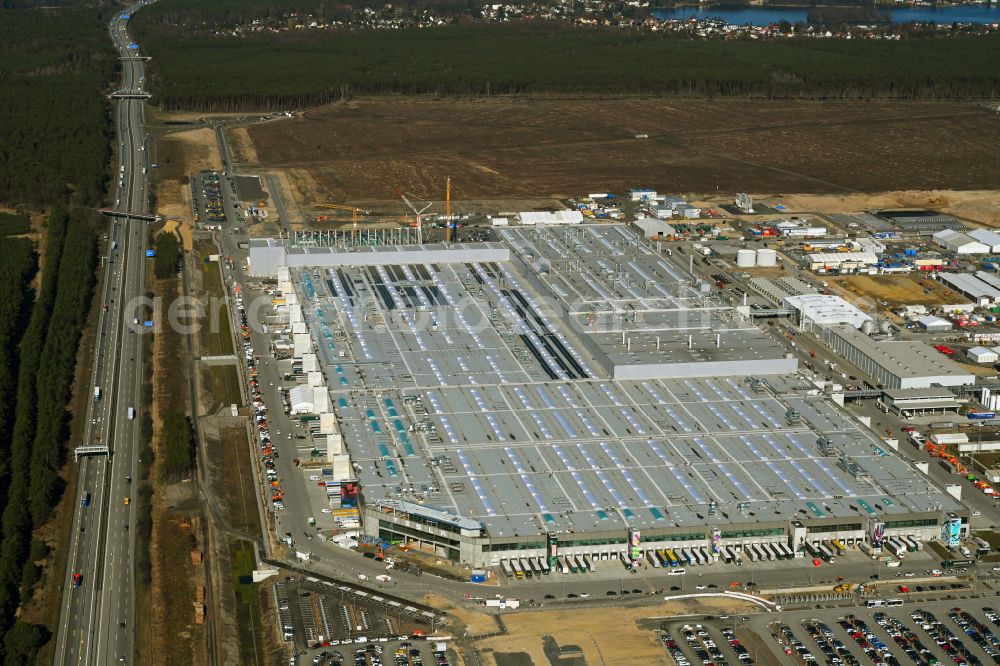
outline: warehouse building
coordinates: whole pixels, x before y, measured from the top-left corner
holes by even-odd
[[[862,252],[866,252],[878,254],[883,254],[886,250],[886,244],[877,239],[869,237],[858,237],[855,242]]]
[[[969,237],[988,246],[991,253],[1000,253],[1000,235],[993,231],[986,229],[976,229],[966,233]]]
[[[523,225],[556,225],[579,224],[583,222],[584,218],[583,213],[579,210],[562,210],[558,211],[530,211],[517,213],[516,217],[518,222]]]
[[[810,270],[823,272],[832,271],[843,271],[848,272],[870,267],[878,264],[878,256],[870,252],[834,252],[830,253],[816,253],[807,255]]]
[[[783,304],[786,297],[810,294],[816,294],[817,290],[811,285],[795,277],[787,276],[782,278],[773,279],[763,278],[751,278],[748,283],[751,288],[762,295],[775,304]]]
[[[964,273],[938,273],[938,279],[947,284],[953,289],[974,300],[976,305],[982,307],[993,303],[1000,302],[1000,289],[989,284],[976,276]]]
[[[967,352],[967,357],[974,362],[979,364],[996,363],[999,358],[997,352],[992,349],[980,346],[970,348]]]
[[[946,388],[939,387],[929,388],[899,389],[888,389],[884,391],[880,401],[880,406],[905,418],[934,414],[957,413],[961,405],[956,399],[954,394]]]
[[[775,225],[776,229],[781,236],[789,238],[809,238],[825,236],[828,230],[824,227],[806,223],[802,221],[794,220],[783,220]]]
[[[852,305],[839,296],[819,294],[810,294],[806,295],[784,297],[784,305],[796,312],[799,326],[802,330],[813,330],[816,325],[846,324],[859,329],[867,322],[872,322],[872,318],[858,308]]]
[[[674,214],[674,209],[670,206],[666,204],[661,204],[657,203],[649,206],[649,210],[657,219],[664,220],[673,218]]]
[[[249,240],[248,272],[255,277],[277,278],[280,268],[305,268],[309,267],[330,268],[347,265],[358,265],[371,266],[393,264],[407,265],[429,263],[500,261],[508,261],[510,257],[508,249],[500,244],[490,243],[466,244],[462,243],[443,244],[376,246],[361,246],[348,249],[335,247],[292,245],[285,239],[266,238]]]
[[[975,376],[923,343],[915,341],[876,341],[867,335],[848,325],[839,324],[820,328],[822,339],[839,354],[888,389],[930,388],[934,383],[943,386],[961,386],[975,383]]]
[[[917,322],[925,332],[945,332],[953,330],[953,324],[949,320],[935,316],[926,316],[917,320]]]
[[[991,251],[990,246],[976,240],[967,234],[948,229],[944,229],[937,232],[932,235],[934,242],[949,251],[959,254],[985,254]]]
[[[336,262],[318,254],[324,266],[285,268],[296,309],[289,315],[307,326],[310,353],[323,374],[344,443],[358,478],[362,534],[477,567],[497,566],[512,559],[627,554],[629,543],[641,542],[641,549],[692,547],[701,549],[767,543],[797,546],[806,540],[861,540],[870,527],[925,540],[939,535],[950,511],[967,515],[960,504],[894,454],[872,455],[876,437],[824,394],[812,394],[784,349],[692,277],[683,263],[657,254],[629,226],[584,224],[569,228],[511,227],[497,231],[506,260],[470,258],[475,247],[463,247],[435,262],[412,262],[408,251],[382,252],[383,263],[369,263],[370,252],[347,252]],[[311,395],[303,390],[293,399],[306,410]],[[487,258],[498,247],[479,246]]]
[[[631,223],[642,233],[644,238],[649,239],[664,239],[676,237],[676,232],[675,228],[661,219],[653,218],[640,218]]]

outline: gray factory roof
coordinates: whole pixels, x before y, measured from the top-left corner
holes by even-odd
[[[928,345],[922,342],[905,340],[887,340],[877,341],[849,325],[839,324],[826,327],[835,332],[882,367],[899,377],[950,376],[969,376],[969,383],[973,383],[975,378],[960,366],[943,355],[936,352]]]
[[[1000,299],[1000,290],[994,287],[973,275],[965,273],[942,273],[938,276],[941,281],[946,283],[953,288],[973,298],[987,298],[992,300],[996,300]]]
[[[446,513],[456,524],[481,523],[492,537],[541,535],[548,531],[622,531],[626,525],[701,529],[710,524],[729,525],[786,520],[800,513],[811,517],[860,518],[871,505],[890,517],[959,506],[897,458],[883,453],[872,434],[795,376],[770,375],[766,388],[723,371],[709,378],[613,380],[589,350],[589,336],[579,334],[544,303],[568,302],[542,291],[545,281],[518,260],[506,262],[325,267],[290,271],[331,393],[334,408],[368,502],[401,500]],[[662,287],[674,275],[676,289],[647,300],[650,314],[627,322],[637,338],[645,324],[677,327],[678,304],[704,298],[681,268],[627,242],[614,260],[634,270],[657,273],[653,283]],[[561,289],[578,289],[590,297],[587,307],[604,308],[621,291],[621,306],[639,306],[626,279],[588,292],[585,269],[562,273]],[[767,348],[746,328],[730,335],[744,335],[744,353]],[[593,252],[579,266],[612,259],[587,242],[575,252]],[[816,444],[821,432],[831,440],[834,456],[822,456]],[[565,250],[568,263],[577,255],[554,242],[537,259]],[[729,311],[716,303],[708,313],[723,320]],[[620,235],[616,226],[601,230],[600,239]]]
[[[619,225],[583,225],[561,229],[532,229],[510,228],[499,231],[502,239],[512,247],[531,284],[537,285],[540,292],[554,297],[553,318],[563,316],[601,367],[611,376],[623,378],[768,374],[792,371],[797,367],[775,340],[763,334],[754,324],[720,302],[712,285],[692,277],[686,268],[657,253],[631,230]]]

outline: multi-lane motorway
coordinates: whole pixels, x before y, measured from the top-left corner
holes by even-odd
[[[141,365],[143,313],[137,305],[143,293],[147,231],[145,221],[127,217],[114,217],[105,247],[103,287],[93,361],[91,394],[83,440],[74,445],[108,448],[108,453],[80,457],[78,473],[78,489],[57,639],[56,664],[101,664],[133,661],[135,637],[134,524],[131,495],[139,457]],[[148,214],[147,177],[148,166],[143,99],[122,99],[116,103],[119,164],[115,175],[117,211]],[[142,2],[115,16],[108,29],[122,61],[122,90],[142,89],[143,73],[142,60],[124,59],[136,55],[126,30],[127,18]],[[74,585],[74,573],[82,576],[78,587]]]

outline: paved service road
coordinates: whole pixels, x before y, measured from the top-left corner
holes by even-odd
[[[133,661],[135,612],[133,512],[131,502],[131,479],[136,476],[139,447],[139,414],[141,381],[142,325],[149,315],[138,306],[144,287],[146,222],[128,217],[115,217],[108,234],[100,315],[93,361],[92,392],[83,439],[74,445],[108,447],[109,455],[81,456],[79,464],[79,496],[75,511],[60,619],[57,631],[56,664],[101,664]],[[143,128],[144,104],[142,99],[118,100],[116,118],[119,141],[119,160],[115,210],[140,214],[149,213],[147,190],[147,137]],[[117,51],[122,58],[137,54],[126,31],[127,17],[144,3],[127,8],[108,26]],[[123,60],[122,90],[140,90],[144,84],[142,60]],[[78,588],[74,588],[73,574],[83,576]]]

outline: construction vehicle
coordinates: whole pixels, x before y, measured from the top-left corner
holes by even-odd
[[[358,221],[358,215],[369,216],[373,213],[371,211],[345,205],[329,203],[317,203],[312,205],[313,208],[328,210],[340,210],[352,212],[352,223],[356,228]]]
[[[965,475],[968,474],[968,469],[955,456],[948,452],[944,445],[938,446],[928,440],[924,445],[925,449],[931,456],[941,458],[947,469],[953,473]]]

